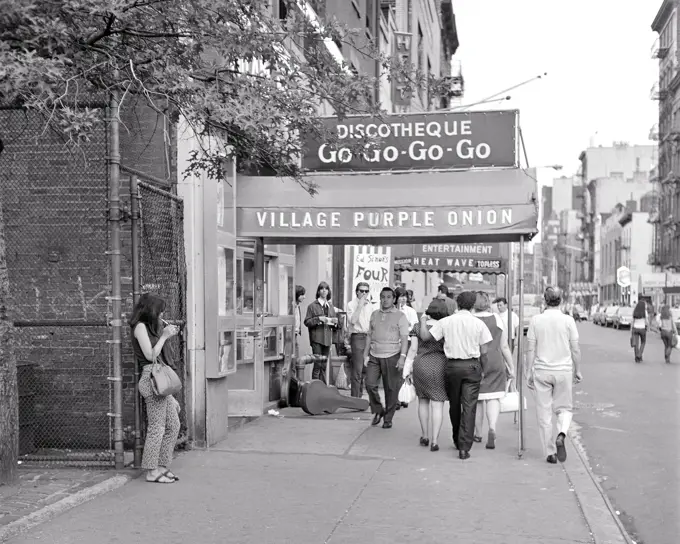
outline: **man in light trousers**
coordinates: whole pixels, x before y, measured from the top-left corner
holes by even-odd
[[[581,382],[582,378],[580,370],[581,357],[578,331],[573,317],[565,314],[559,309],[562,299],[561,291],[555,287],[549,287],[545,290],[544,299],[547,307],[544,313],[532,317],[527,333],[526,374],[528,387],[535,392],[537,418],[544,454],[548,463],[566,462],[565,439],[572,420],[573,403],[572,384]],[[553,440],[553,411],[557,415],[558,433],[557,438]]]

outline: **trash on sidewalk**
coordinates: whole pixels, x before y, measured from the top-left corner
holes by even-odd
[[[268,415],[275,417],[283,418],[286,416],[280,415],[280,412],[274,409],[270,409],[269,411],[268,409]]]

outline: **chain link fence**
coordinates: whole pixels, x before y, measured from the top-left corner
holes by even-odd
[[[109,177],[106,162],[108,150],[105,110],[101,110],[97,126],[91,139],[73,147],[59,135],[45,128],[45,118],[19,109],[0,109],[0,133],[4,146],[0,159],[0,199],[4,212],[7,261],[10,285],[9,314],[16,327],[15,344],[18,365],[20,456],[24,464],[37,462],[85,465],[108,465],[114,463],[111,451],[111,420],[112,404],[110,330],[107,324],[111,309],[107,297],[110,291],[108,208]]]
[[[130,268],[131,275],[139,274],[140,292],[152,292],[162,297],[166,303],[164,319],[184,331],[186,323],[186,262],[184,244],[184,209],[182,199],[168,190],[168,184],[161,185],[151,176],[145,176],[140,173],[137,185],[139,193],[139,220],[138,224],[139,246],[139,271]],[[131,332],[128,327],[126,331],[124,358],[124,428],[129,439],[134,440],[134,406],[136,390],[136,381],[134,369],[134,359],[131,348]],[[186,352],[185,337],[183,333],[168,340],[174,355],[173,360],[178,374],[185,385],[187,372],[185,356]],[[183,408],[180,413],[181,429],[178,444],[186,443],[187,435],[185,392],[184,388],[175,396]],[[131,289],[127,307],[131,313],[133,305]],[[142,429],[146,419],[142,411]],[[129,441],[126,437],[126,450]],[[143,410],[143,401],[140,406]]]

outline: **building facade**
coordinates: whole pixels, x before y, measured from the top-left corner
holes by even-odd
[[[581,164],[581,180],[584,190],[580,199],[581,225],[579,234],[580,250],[578,259],[580,263],[580,281],[597,285],[599,277],[599,268],[602,258],[596,258],[600,237],[597,232],[601,214],[608,214],[621,201],[638,200],[655,189],[649,178],[649,173],[656,162],[657,152],[657,145],[631,145],[621,142],[609,147],[591,147],[582,152],[579,157]],[[588,307],[593,301],[586,301]]]
[[[680,149],[677,144],[680,139],[680,72],[678,68],[678,46],[679,32],[677,18],[678,0],[664,0],[652,24],[652,29],[658,36],[652,48],[652,56],[659,60],[659,75],[651,90],[650,98],[659,102],[659,117],[658,128],[653,130],[659,141],[658,178],[660,193],[659,212],[650,218],[654,225],[654,243],[649,258],[650,263],[659,271],[680,269],[680,233],[677,228],[678,220],[680,216]]]

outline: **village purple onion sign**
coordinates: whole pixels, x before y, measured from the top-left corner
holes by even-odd
[[[310,138],[306,140],[302,166],[309,172],[336,172],[428,169],[437,170],[500,167],[517,167],[517,110],[460,113],[450,112],[438,112],[398,115],[388,115],[381,118],[350,117],[340,121],[336,118],[323,118],[326,128],[337,136],[338,142],[332,144]],[[364,152],[356,152],[356,142],[368,137],[374,144]]]

